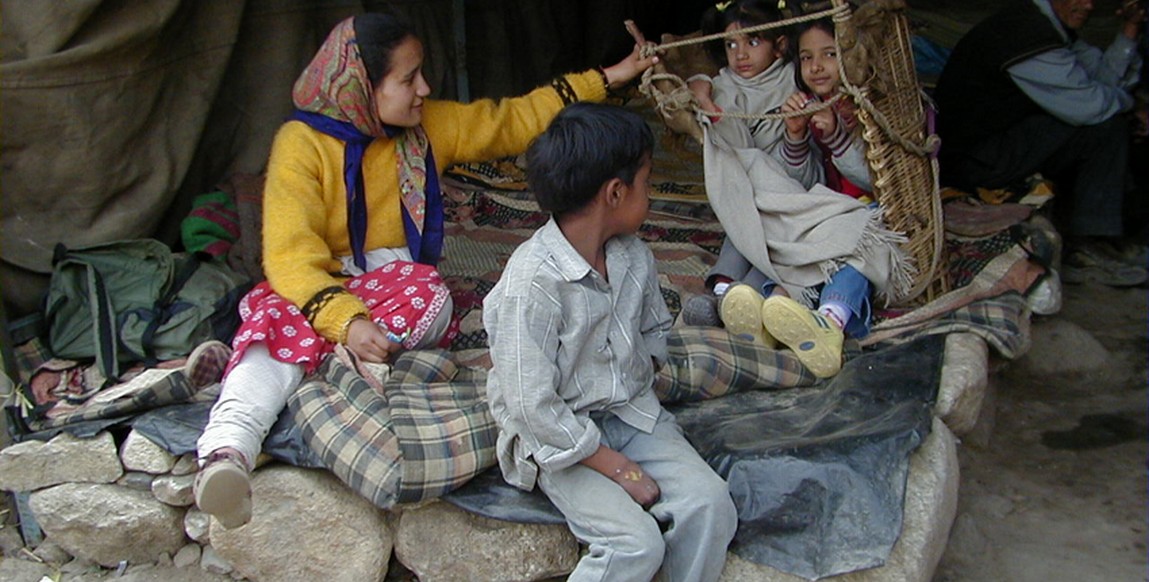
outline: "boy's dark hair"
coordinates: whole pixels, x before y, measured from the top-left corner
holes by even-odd
[[[418,38],[412,28],[396,14],[388,12],[373,12],[362,14],[354,17],[353,25],[357,44],[372,87],[377,87],[391,70],[392,64],[391,59],[392,53],[396,47],[408,38]]]
[[[526,154],[528,181],[541,209],[557,216],[583,208],[595,197],[602,185],[615,177],[631,185],[638,171],[653,151],[654,139],[651,129],[639,114],[617,106],[579,102],[566,107],[553,119],[545,131],[532,142]]]
[[[834,23],[831,18],[823,18],[815,20],[799,23],[792,28],[790,57],[794,65],[794,71],[797,88],[802,92],[808,94],[814,94],[808,86],[802,77],[799,49],[800,39],[803,34],[810,30],[817,29],[827,33],[832,37],[836,35]],[[841,70],[839,74],[845,74]]]
[[[722,33],[733,23],[737,22],[742,28],[746,28],[783,20],[785,16],[779,7],[777,0],[734,0],[730,2],[720,2],[711,6],[702,15],[701,30],[704,35]],[[726,65],[725,38],[704,44],[712,58],[722,65]],[[787,34],[786,29],[781,27],[764,30],[751,35],[762,39],[777,42],[778,38]]]

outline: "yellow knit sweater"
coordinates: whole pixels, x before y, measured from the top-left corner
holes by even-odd
[[[337,257],[351,255],[347,221],[347,204],[343,173],[344,143],[295,120],[284,124],[275,137],[269,160],[263,202],[263,267],[272,288],[301,309],[324,291],[340,285],[345,278],[339,274],[342,266]],[[437,167],[427,171],[440,171],[454,163],[480,161],[521,153],[564,106],[556,90],[547,85],[521,97],[499,100],[479,100],[469,104],[444,101],[425,101],[423,125],[432,146]],[[378,138],[367,148],[362,164],[365,188],[368,220],[365,251],[406,246],[399,195],[397,156],[394,140]],[[344,292],[328,296],[311,318],[317,333],[332,341],[339,341],[341,332],[352,318],[369,311],[359,298]],[[601,74],[593,70],[565,76],[579,100],[601,101],[606,97]]]

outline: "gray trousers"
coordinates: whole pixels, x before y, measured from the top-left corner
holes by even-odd
[[[716,276],[722,276],[750,285],[760,292],[764,292],[765,284],[770,281],[768,277],[749,262],[736,248],[728,236],[723,243],[715,265],[708,271],[705,282],[706,287],[713,290]]]
[[[650,581],[662,567],[662,576],[669,581],[713,581],[718,579],[724,566],[727,548],[737,529],[737,513],[725,481],[716,474],[684,437],[673,416],[663,410],[651,435],[641,432],[608,413],[594,417],[603,435],[602,444],[622,453],[637,463],[661,488],[661,497],[648,511],[639,506],[619,484],[580,463],[559,471],[540,473],[538,483],[541,489],[562,513],[574,535],[590,547],[567,581]]]
[[[1057,226],[1070,236],[1118,236],[1122,234],[1122,206],[1130,138],[1127,119],[1119,115],[1099,124],[1086,126],[1072,126],[1043,113],[1023,119],[1007,131],[965,151],[948,151],[943,140],[939,160],[943,184],[971,191],[978,187],[995,189],[1014,185],[1037,171],[1056,183],[1055,214]]]

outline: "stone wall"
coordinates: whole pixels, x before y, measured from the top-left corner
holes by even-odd
[[[178,458],[134,431],[118,444],[108,431],[86,440],[62,434],[47,442],[32,441],[15,444],[0,451],[0,487],[21,497],[45,538],[29,544],[28,552],[52,562],[76,561],[114,568],[122,564],[156,563],[199,568],[212,573],[253,580],[283,580],[382,581],[387,575],[392,556],[422,580],[540,580],[564,576],[575,567],[581,547],[565,526],[510,523],[474,515],[439,500],[394,511],[380,510],[325,471],[271,463],[256,470],[252,478],[254,509],[251,523],[229,531],[194,507],[192,488],[198,465],[189,454]],[[907,487],[903,531],[886,566],[836,577],[843,581],[929,581],[944,549],[956,509],[958,476],[955,432],[962,437],[976,427],[986,390],[986,345],[974,335],[955,334],[948,337],[941,391],[932,433],[912,457]],[[730,555],[722,579],[726,581],[796,581],[800,579]]]

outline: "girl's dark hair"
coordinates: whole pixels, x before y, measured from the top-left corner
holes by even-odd
[[[355,16],[353,23],[356,39],[371,85],[377,87],[391,70],[391,56],[394,49],[409,37],[417,38],[412,28],[395,14],[386,12],[372,12]]]
[[[783,20],[785,16],[778,6],[777,0],[734,0],[730,2],[720,2],[711,6],[702,15],[701,30],[704,35],[723,33],[732,23],[738,23],[742,29]],[[706,48],[712,58],[721,64],[726,64],[725,40],[722,39],[706,43]],[[776,43],[778,38],[786,35],[786,29],[781,27],[767,29],[754,34],[756,37]]]
[[[802,92],[808,94],[812,94],[812,91],[805,82],[802,77],[799,49],[800,39],[805,32],[815,29],[821,30],[834,37],[836,33],[834,24],[831,18],[822,18],[816,20],[799,23],[795,25],[792,32],[790,57],[794,65],[794,71],[797,88]],[[845,73],[839,71],[840,75]]]
[[[580,102],[566,107],[553,119],[546,130],[533,141],[526,154],[528,182],[542,210],[557,216],[583,208],[596,196],[602,185],[615,177],[631,185],[638,171],[653,151],[654,140],[652,131],[643,118],[635,112],[617,106]]]

